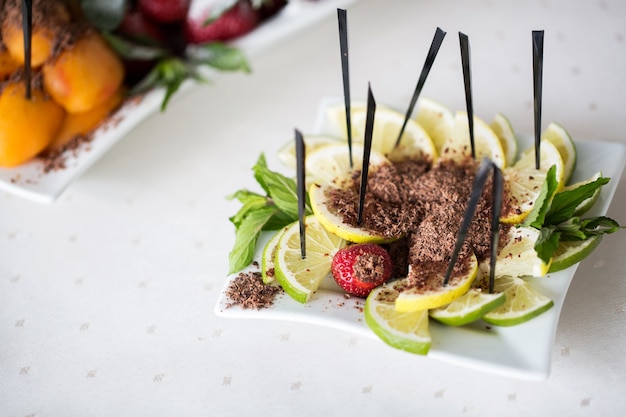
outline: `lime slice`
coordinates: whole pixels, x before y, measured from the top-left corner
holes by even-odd
[[[475,154],[477,160],[479,161],[486,157],[502,168],[506,166],[505,155],[500,140],[488,124],[476,116],[474,118],[474,132]],[[448,160],[461,161],[471,156],[471,145],[467,113],[460,111],[456,113],[452,136],[446,141],[440,154],[441,159]]]
[[[503,169],[503,174],[505,181],[506,196],[508,203],[503,205],[503,211],[501,217],[501,222],[512,224],[521,223],[528,215],[541,191],[541,187],[546,178],[546,174],[551,166],[556,165],[556,178],[558,182],[557,190],[561,190],[564,185],[564,168],[563,161],[556,147],[551,142],[543,141],[540,147],[540,170],[536,169],[534,147],[526,150],[514,166]]]
[[[575,145],[568,132],[563,127],[556,123],[551,122],[541,136],[542,141],[548,141],[556,146],[563,160],[564,166],[564,184],[568,184],[576,167],[577,157],[577,153]]]
[[[405,115],[393,110],[385,108],[377,108],[375,115],[372,137],[372,149],[378,151],[392,161],[401,161],[406,159],[435,161],[437,157],[436,148],[427,132],[413,119],[408,120],[399,144],[396,148],[397,138],[404,122]],[[362,143],[364,139],[366,116],[366,109],[352,110],[353,142]]]
[[[593,195],[582,202],[577,206],[574,212],[574,216],[580,216],[582,215],[592,208],[595,203],[599,197],[601,190],[599,187],[593,194]],[[602,176],[602,172],[598,172],[590,178],[586,180],[575,183],[564,187],[563,191],[573,190],[581,186],[592,182],[596,180]]]
[[[324,184],[322,185],[315,183],[310,188],[309,194],[311,207],[314,214],[318,220],[324,227],[328,231],[348,241],[356,243],[388,243],[398,239],[401,236],[393,237],[386,237],[377,232],[360,227],[356,227],[344,222],[342,216],[329,210],[327,203],[329,192],[335,188],[330,184]]]
[[[477,275],[478,267],[478,261],[473,254],[468,271],[464,276],[457,277],[453,277],[448,284],[444,288],[443,284],[445,273],[434,275],[431,279],[432,285],[427,285],[419,288],[408,285],[411,273],[409,270],[409,277],[390,284],[396,289],[400,291],[395,303],[396,310],[400,312],[407,312],[432,309],[446,305],[467,292]]]
[[[304,135],[303,139],[305,144],[306,154],[308,155],[320,148],[329,145],[335,145],[342,143],[342,139],[336,137],[324,135]],[[296,160],[295,141],[291,140],[280,148],[277,155],[280,161],[287,167],[296,170]]]
[[[491,294],[483,291],[479,288],[471,288],[467,293],[454,300],[449,304],[445,306],[431,310],[429,313],[432,318],[445,324],[452,326],[461,326],[475,321],[481,318],[487,313],[504,304],[506,297],[504,293],[495,293]]]
[[[417,103],[417,109],[416,120],[424,129],[429,135],[435,146],[439,154],[445,143],[452,134],[454,123],[454,114],[448,107],[433,100],[422,96]]]
[[[363,146],[355,143],[352,147],[353,168],[350,167],[349,150],[347,144],[345,143],[324,146],[311,153],[306,156],[307,183],[310,184],[314,182],[323,183],[330,183],[335,182],[339,185],[344,180],[351,177],[354,171],[362,169]],[[388,159],[378,152],[373,149],[370,153],[370,172],[380,165],[389,163]]]
[[[497,113],[490,125],[491,128],[500,140],[504,153],[506,162],[506,166],[510,166],[514,164],[517,159],[518,147],[518,142],[511,124],[507,117],[500,113]]]
[[[283,229],[276,232],[272,237],[266,244],[264,248],[262,253],[261,264],[261,271],[263,283],[268,284],[275,280],[274,259],[275,252],[278,245],[278,242],[284,230]]]
[[[518,226],[520,227],[510,227],[507,237],[507,242],[499,251],[496,261],[496,276],[500,276],[504,275],[516,277],[532,275],[538,277],[545,276],[548,272],[550,268],[550,263],[546,264],[539,258],[534,248],[535,243],[539,237],[540,231],[531,227]]]
[[[347,242],[339,237],[327,232],[313,215],[305,217],[306,231],[306,258],[301,258],[299,223],[295,222],[287,227],[280,238],[275,253],[274,263],[276,279],[288,295],[300,303],[307,303],[312,293],[316,291],[323,279],[329,274],[333,256],[341,248],[345,246]]]
[[[426,355],[430,348],[432,340],[430,336],[428,314],[427,310],[411,312],[398,312],[395,308],[395,300],[399,293],[390,286],[375,288],[367,297],[364,309],[365,321],[372,331],[387,344],[395,348],[418,354]]]
[[[553,257],[549,272],[551,273],[563,270],[581,261],[590,254],[598,246],[602,239],[602,235],[596,235],[585,240],[577,241],[561,241]]]
[[[511,326],[523,323],[537,316],[550,309],[554,304],[552,300],[531,287],[529,283],[522,278],[506,276],[500,276],[496,278],[494,288],[496,292],[503,292],[506,296],[506,300],[504,304],[498,308],[484,315],[483,320],[491,324],[501,326]]]

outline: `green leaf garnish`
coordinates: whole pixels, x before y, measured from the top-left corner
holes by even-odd
[[[271,170],[267,166],[265,157],[262,153],[253,168],[254,176],[257,182],[267,195],[245,190],[239,190],[226,198],[233,200],[238,200],[242,205],[234,216],[230,218],[236,229],[235,243],[229,257],[229,273],[237,272],[251,263],[254,255],[257,242],[262,230],[276,230],[298,220],[296,184],[294,180]],[[307,214],[312,213],[308,199],[305,206]]]
[[[560,241],[576,241],[585,240],[593,236],[612,233],[622,228],[616,221],[608,217],[602,216],[585,219],[581,219],[574,215],[578,206],[583,202],[593,196],[596,191],[609,182],[609,178],[603,177],[569,190],[556,192],[557,183],[555,176],[555,168],[553,165],[548,172],[540,193],[532,210],[522,224],[533,227],[541,231],[540,235],[536,242],[534,247],[539,258],[548,263],[558,249]]]

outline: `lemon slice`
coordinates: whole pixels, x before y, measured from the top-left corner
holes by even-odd
[[[549,270],[550,273],[561,271],[581,261],[594,251],[594,249],[598,246],[602,239],[602,235],[595,235],[585,240],[577,241],[561,241],[556,251],[553,256],[552,263]]]
[[[430,348],[432,340],[429,330],[428,310],[409,312],[398,312],[395,308],[395,300],[399,293],[389,286],[375,288],[367,297],[364,309],[364,315],[366,323],[375,334],[386,343],[392,347],[413,353],[426,355]]]
[[[508,232],[507,238],[507,242],[499,251],[496,261],[495,272],[497,276],[506,275],[516,277],[533,275],[531,276],[541,277],[546,275],[550,268],[550,263],[546,264],[539,258],[534,248],[535,243],[539,237],[540,231],[531,227],[519,226],[521,227],[511,227]]]
[[[307,183],[311,184],[312,182],[325,183],[333,183],[340,184],[346,179],[351,177],[354,171],[362,169],[364,147],[358,144],[354,144],[352,148],[353,168],[350,168],[349,150],[346,142],[344,142],[339,144],[329,145],[322,147],[306,156],[306,163]],[[371,173],[377,166],[390,163],[388,159],[378,152],[371,150],[369,164]]]
[[[478,262],[475,256],[472,254],[468,271],[464,276],[452,278],[446,287],[442,286],[445,276],[445,272],[431,277],[433,285],[427,286],[430,288],[421,288],[411,287],[408,283],[411,277],[392,283],[395,289],[399,289],[400,293],[397,298],[395,304],[396,309],[400,312],[407,312],[432,309],[446,305],[467,292],[477,275],[478,267]]]
[[[504,153],[506,162],[506,166],[510,166],[514,164],[517,158],[518,148],[518,142],[511,124],[507,117],[501,113],[497,113],[490,125],[491,128],[500,140]]]
[[[312,293],[316,291],[322,281],[329,273],[331,269],[332,258],[337,251],[346,245],[346,241],[337,236],[327,232],[314,216],[310,215],[305,218],[306,230],[306,258],[301,257],[299,226],[299,222],[294,222],[285,229],[280,238],[275,252],[274,263],[276,279],[288,295],[300,303],[307,303]]]
[[[437,157],[436,148],[427,132],[413,119],[408,119],[400,143],[396,148],[397,139],[405,119],[405,115],[393,110],[385,108],[377,108],[375,115],[372,137],[372,149],[381,153],[393,161],[401,161],[406,159],[435,161]],[[353,141],[356,143],[363,142],[364,138],[366,118],[367,114],[365,109],[354,109],[352,113]]]
[[[504,204],[501,218],[501,222],[512,224],[520,223],[527,217],[540,193],[542,185],[546,178],[547,172],[551,166],[556,165],[557,191],[562,189],[564,185],[564,168],[563,161],[556,147],[551,142],[543,141],[540,147],[540,170],[535,169],[535,151],[533,147],[525,151],[515,165],[504,169],[503,174],[505,181],[506,196],[508,203]]]
[[[329,210],[327,205],[328,193],[336,188],[329,184],[321,184],[315,183],[310,188],[309,194],[312,211],[320,223],[330,232],[348,241],[356,243],[388,243],[398,239],[400,236],[389,237],[381,234],[375,231],[360,227],[356,227],[344,222],[343,217],[339,214],[334,213]]]
[[[347,139],[347,130],[345,106],[343,101],[339,102],[339,101],[326,106],[324,114],[326,131],[331,135]],[[351,101],[351,117],[356,112],[365,112],[367,107],[367,101],[356,99]],[[377,103],[377,112],[388,107]],[[352,123],[354,125],[353,120]]]
[[[431,310],[429,313],[432,318],[447,325],[454,326],[461,326],[475,321],[481,318],[486,314],[504,304],[506,297],[504,293],[488,293],[479,288],[470,288],[468,292],[454,300],[448,305]]]
[[[452,134],[455,119],[452,111],[446,106],[426,97],[421,97],[417,103],[417,107],[416,120],[424,129],[429,135],[439,155],[445,143]]]
[[[475,156],[478,161],[486,157],[498,166],[502,168],[506,166],[505,154],[500,140],[488,124],[481,119],[475,116],[473,124],[474,130]],[[471,145],[467,113],[460,111],[455,114],[455,119],[452,134],[445,143],[440,154],[441,159],[448,160],[461,161],[471,156]]]
[[[559,124],[551,122],[541,136],[541,141],[548,141],[555,145],[559,152],[563,160],[564,166],[564,184],[568,184],[576,167],[577,157],[576,147],[568,132]]]
[[[275,280],[274,259],[275,252],[278,245],[278,242],[284,230],[283,229],[276,232],[272,237],[266,244],[263,250],[261,260],[261,269],[262,279],[264,284],[269,284]]]
[[[522,278],[506,276],[500,276],[496,278],[494,286],[495,291],[502,292],[506,295],[506,300],[504,304],[498,308],[484,315],[482,319],[488,323],[500,326],[510,326],[520,324],[538,316],[551,308],[554,304],[552,300],[531,287],[529,283]]]
[[[303,139],[305,144],[306,154],[310,154],[320,148],[329,145],[336,145],[342,143],[342,139],[336,137],[325,135],[304,135]],[[296,160],[295,141],[291,140],[280,148],[277,155],[279,160],[287,167],[296,170]]]
[[[595,203],[599,197],[602,188],[598,188],[591,196],[579,204],[576,208],[574,212],[574,216],[580,216],[582,215],[592,208]],[[581,186],[592,182],[596,180],[602,176],[602,172],[598,172],[588,179],[569,185],[565,186],[562,191],[567,191],[575,189]]]

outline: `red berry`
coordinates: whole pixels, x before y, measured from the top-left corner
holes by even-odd
[[[139,8],[145,15],[159,23],[172,23],[184,20],[187,14],[189,8],[190,0],[139,0]]]
[[[361,297],[366,297],[370,292],[373,289],[387,281],[391,276],[393,268],[392,260],[388,252],[380,246],[375,244],[356,244],[344,248],[338,251],[333,258],[331,270],[334,278],[341,288],[345,290],[349,294]]]
[[[121,35],[125,38],[143,45],[154,46],[160,46],[166,43],[166,38],[160,27],[155,23],[147,18],[143,13],[136,9],[127,12],[124,17],[117,31]]]
[[[254,9],[249,0],[240,0],[231,8],[226,11],[213,21],[207,23],[212,11],[208,5],[200,10],[192,10],[186,20],[185,25],[185,35],[188,43],[197,44],[213,41],[227,41],[243,35],[249,32],[257,26],[261,18],[259,10]]]

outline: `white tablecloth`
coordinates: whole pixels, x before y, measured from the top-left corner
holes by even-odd
[[[253,74],[221,76],[213,85],[199,87],[174,101],[165,113],[153,115],[119,143],[51,205],[37,204],[0,192],[0,416],[162,416],[331,415],[618,416],[626,407],[626,231],[608,236],[578,270],[565,301],[554,343],[552,370],[548,380],[536,382],[499,376],[397,351],[378,340],[362,338],[339,330],[288,322],[218,318],[213,311],[226,276],[234,231],[228,219],[239,207],[224,198],[237,189],[255,186],[250,169],[262,150],[272,167],[278,164],[274,152],[291,137],[295,126],[305,132],[312,130],[319,101],[326,96],[342,96],[336,19],[333,13],[317,25],[287,39],[252,60]],[[533,132],[531,30],[545,29],[543,121],[559,121],[577,139],[626,142],[626,3],[619,0],[577,1],[389,1],[363,0],[348,8],[353,96],[364,96],[369,81],[379,103],[407,104],[437,25],[449,32],[422,94],[460,110],[464,102],[457,32],[470,36],[475,112],[488,120],[497,111],[507,115],[518,132]],[[626,179],[621,179],[608,215],[626,224]]]

